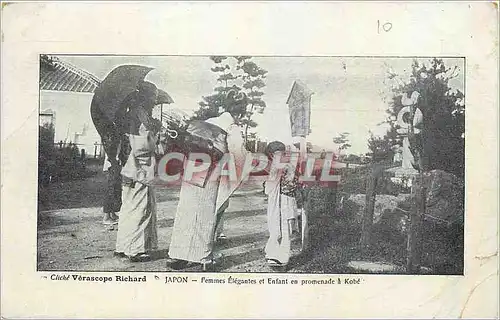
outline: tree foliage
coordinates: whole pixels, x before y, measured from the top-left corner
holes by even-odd
[[[442,59],[434,58],[427,64],[414,61],[411,67],[411,73],[409,81],[400,81],[400,84],[392,89],[392,95],[387,112],[389,116],[387,121],[391,126],[392,135],[397,127],[396,120],[397,114],[403,107],[401,100],[402,94],[410,93],[416,90],[420,95],[417,106],[423,113],[423,123],[422,138],[424,154],[423,164],[427,170],[440,169],[462,176],[464,172],[465,111],[464,94],[459,90],[453,91],[448,82],[458,75],[458,66],[446,67]],[[396,138],[392,143],[398,143]],[[389,141],[394,137],[388,137]],[[396,78],[397,75],[390,75]]]
[[[235,81],[237,78],[231,71],[227,56],[209,56],[210,60],[212,60],[215,65],[210,70],[216,74],[217,86],[212,94],[202,97],[202,101],[199,102],[200,108],[195,113],[193,117],[195,119],[205,120],[212,117],[219,116],[219,109],[225,109],[225,97],[227,92],[232,88],[238,91],[242,89],[240,87],[236,86]]]
[[[241,72],[241,79],[243,83],[242,86],[249,99],[246,114],[242,120],[242,124],[244,127],[244,131],[245,137],[248,137],[248,130],[257,126],[257,123],[251,119],[255,111],[262,114],[266,106],[265,102],[262,98],[264,94],[262,90],[266,85],[264,81],[266,77],[267,71],[260,67],[248,56],[238,56],[234,58],[237,60],[236,69]]]
[[[255,134],[249,134],[248,130],[257,126],[257,123],[252,118],[255,112],[259,113],[263,113],[266,105],[263,99],[264,93],[262,90],[266,85],[264,80],[266,77],[267,71],[260,67],[253,61],[251,56],[236,56],[232,57],[222,56],[211,56],[210,59],[216,64],[210,69],[217,75],[217,85],[211,95],[203,96],[202,100],[199,104],[200,108],[195,112],[194,119],[199,119],[204,120],[218,115],[226,110],[225,97],[228,91],[232,89],[245,92],[248,98],[247,111],[240,123],[245,132],[245,137],[251,137]]]
[[[388,161],[392,159],[394,155],[394,142],[389,138],[388,133],[382,137],[378,137],[374,135],[370,131],[370,137],[368,141],[368,148],[370,152],[366,154],[371,158],[372,162],[377,162]]]
[[[40,68],[43,69],[45,68],[46,69],[50,71],[54,71],[56,66],[53,58],[47,55],[43,54],[41,55],[40,56]]]
[[[346,150],[351,147],[351,144],[349,143],[349,139],[348,137],[350,133],[346,132],[344,132],[333,138],[333,143],[337,145],[338,145],[338,150],[340,154],[342,150]]]

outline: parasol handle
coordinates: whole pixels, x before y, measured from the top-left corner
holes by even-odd
[[[166,128],[166,131],[169,136],[173,139],[176,139],[178,136],[178,132],[175,130]]]
[[[166,132],[168,136],[172,138],[172,139],[176,139],[178,136],[178,132],[176,130],[172,129],[168,129],[168,127],[166,126],[164,126]],[[161,121],[163,124],[163,104],[161,104],[160,107],[160,115]]]
[[[174,139],[176,139],[179,135],[178,131],[173,129],[169,129],[168,126],[163,126],[164,129],[166,134],[171,138]]]

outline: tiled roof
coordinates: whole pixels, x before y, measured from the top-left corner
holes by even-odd
[[[56,57],[52,56],[42,55],[40,61],[40,90],[63,91],[75,92],[94,93],[95,90],[99,85],[101,81],[93,75],[67,62],[63,61]],[[174,102],[170,95],[163,90],[159,89],[157,104],[170,104]]]
[[[50,59],[41,59],[40,74],[40,90],[64,91],[93,93],[96,88],[99,84],[100,80],[91,74],[57,58],[58,57],[47,57]]]

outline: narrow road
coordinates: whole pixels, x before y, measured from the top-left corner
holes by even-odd
[[[38,255],[37,264],[40,271],[56,270],[63,271],[75,270],[86,271],[170,271],[166,264],[167,253],[178,199],[179,187],[163,187],[157,189],[158,211],[158,227],[159,249],[153,261],[141,263],[132,263],[113,257],[114,246],[116,238],[116,228],[112,229],[101,224],[102,214],[101,200],[105,181],[104,175],[100,174],[93,177],[78,181],[54,184],[49,189],[49,199],[41,209],[38,219]],[[268,238],[266,215],[267,202],[263,195],[260,182],[242,186],[231,198],[229,207],[226,212],[225,233],[228,237],[226,241],[217,245],[218,250],[224,257],[219,269],[224,272],[271,272],[265,264],[263,249]],[[294,244],[294,251],[298,251],[299,244]],[[198,271],[193,268],[185,271]]]

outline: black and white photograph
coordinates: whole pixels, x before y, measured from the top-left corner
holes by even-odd
[[[1,1],[1,231],[1,318],[136,319],[498,319],[498,182],[499,126],[498,1],[439,2],[301,1],[131,1],[43,2]]]
[[[464,275],[465,177],[465,114],[466,58],[458,56],[354,56],[154,55],[58,54],[39,54],[39,123],[38,152],[37,271],[134,272],[167,272],[455,275]]]

